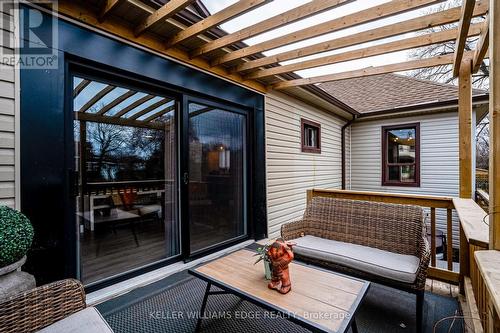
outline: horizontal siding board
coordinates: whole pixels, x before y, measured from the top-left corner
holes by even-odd
[[[420,194],[425,195],[458,196],[459,190],[459,167],[458,116],[456,112],[382,120],[357,122],[352,125],[351,132],[350,172],[351,176],[349,184],[351,189],[355,190]],[[381,186],[381,127],[392,125],[409,123],[420,122],[421,147],[420,158],[421,187],[410,187]],[[446,210],[436,210],[436,224],[438,229],[446,231]],[[458,218],[454,212],[453,227],[454,246],[458,246]]]
[[[306,203],[306,190],[313,188],[325,188],[336,189],[341,187],[341,127],[345,123],[333,115],[304,104],[278,92],[266,95],[266,151],[268,214],[268,233],[270,238],[279,236],[281,224],[299,219],[303,214]],[[300,136],[300,123],[301,117],[321,124],[321,154],[301,153]]]
[[[14,54],[14,19],[10,14],[0,13],[0,18],[2,26],[2,40],[0,44],[0,137],[0,205],[6,205],[11,207],[15,207],[15,175],[16,171],[15,164],[15,132],[16,128],[15,99],[16,94],[15,85],[16,73],[14,67],[8,61]],[[0,7],[4,9],[5,5]]]

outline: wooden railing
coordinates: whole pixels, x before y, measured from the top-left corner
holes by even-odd
[[[483,210],[488,211],[489,205],[489,194],[485,192],[485,191],[481,189],[477,189],[476,192],[476,202]]]
[[[468,326],[473,327],[475,332],[483,332],[483,327],[487,326],[487,313],[486,308],[487,304],[486,297],[484,293],[484,284],[475,257],[476,251],[488,250],[489,230],[487,216],[486,212],[471,199],[463,199],[455,198],[454,203],[460,222],[460,270],[461,280],[460,289],[462,294],[465,295],[469,309],[464,311],[464,315],[468,318]]]
[[[402,204],[408,204],[420,206],[430,210],[431,255],[431,261],[428,273],[429,277],[435,279],[454,284],[458,284],[460,280],[459,272],[453,272],[453,225],[452,212],[454,208],[453,198],[446,197],[406,194],[402,194],[375,192],[335,190],[328,190],[315,189],[307,191],[308,201],[315,196],[319,196],[346,199]],[[446,249],[447,269],[437,267],[436,258],[436,209],[446,209],[447,248]]]
[[[500,251],[487,251],[489,239],[488,217],[485,211],[471,199],[465,199],[446,197],[388,193],[356,191],[312,189],[307,192],[307,201],[317,196],[357,200],[416,205],[430,209],[431,249],[432,254],[428,277],[453,284],[459,284],[461,293],[465,296],[466,304],[470,309],[464,309],[464,316],[468,327],[474,332],[500,332],[498,315],[500,308],[500,296],[495,296],[500,294]],[[447,253],[447,269],[436,268],[436,248],[435,244],[436,226],[436,209],[446,209]],[[455,209],[459,219],[459,241],[460,247],[459,251],[460,255],[459,272],[453,271],[452,251],[453,241],[453,225],[452,213]],[[490,262],[486,263],[484,257],[489,257],[484,252],[496,252],[498,263],[497,272],[499,276],[498,280],[487,279],[488,274],[487,268],[492,266]],[[490,292],[496,282],[498,286],[498,293]],[[495,305],[495,299],[498,303],[498,309]]]

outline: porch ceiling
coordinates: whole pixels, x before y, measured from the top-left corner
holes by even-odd
[[[354,0],[314,0],[271,17],[246,26],[232,33],[227,33],[219,28],[221,24],[237,21],[242,15],[262,6],[268,5],[273,0],[240,0],[211,15],[200,15],[202,4],[193,0],[171,0],[162,6],[158,1],[142,0],[101,0],[79,1],[59,0],[60,13],[158,52],[259,91],[266,92],[271,89],[286,90],[290,93],[311,85],[349,78],[412,70],[419,68],[453,64],[456,74],[463,59],[471,59],[475,70],[486,55],[488,48],[488,18],[471,25],[471,18],[487,17],[489,2],[485,0],[464,0],[462,6],[452,8],[390,24],[384,24],[383,20],[405,13],[445,2],[447,0],[394,0],[342,16],[333,17],[327,21],[292,32],[279,34],[275,37],[251,45],[243,43],[249,39],[333,9],[347,5]],[[334,64],[341,64],[349,61],[411,49],[455,40],[457,47],[454,53],[434,57],[311,77],[300,77],[294,72]],[[301,41],[310,42],[314,38],[360,26],[369,23],[378,23],[375,28],[349,34],[319,43],[300,46]],[[411,33],[458,22],[458,27],[443,31],[407,36]],[[465,40],[472,36],[479,36],[478,50],[464,51]],[[284,52],[279,49],[298,43],[293,49]],[[382,42],[375,46],[363,45],[371,42]],[[341,52],[332,55],[325,52],[335,50]]]

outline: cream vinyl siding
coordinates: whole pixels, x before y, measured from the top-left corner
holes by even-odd
[[[454,112],[444,113],[382,120],[355,122],[351,128],[351,141],[350,162],[351,168],[350,172],[351,176],[350,182],[346,188],[354,190],[420,194],[424,195],[459,196],[459,163],[458,114]],[[420,173],[421,187],[381,186],[381,154],[382,126],[395,125],[420,122]],[[446,210],[437,209],[436,213],[437,217],[437,227],[446,232]],[[454,212],[454,245],[458,245],[458,220]]]
[[[266,152],[268,232],[270,238],[280,236],[280,226],[284,223],[300,219],[304,211],[306,203],[306,190],[311,188],[336,189],[341,188],[341,127],[345,122],[332,114],[316,109],[290,97],[277,93],[271,93],[266,96]],[[301,152],[301,117],[321,124],[321,154]]]
[[[16,190],[15,186],[16,174],[16,153],[15,149],[16,141],[16,103],[15,104],[17,86],[15,82],[18,77],[17,71],[13,66],[2,63],[0,65],[0,205],[7,205],[12,207],[16,207]],[[0,56],[11,56],[14,51],[12,47],[14,38],[14,18],[8,13],[0,12],[2,23],[1,25],[3,37],[0,43]]]

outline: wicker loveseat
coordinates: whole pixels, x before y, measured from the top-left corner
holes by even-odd
[[[95,307],[86,307],[85,294],[82,284],[78,280],[68,279],[51,283],[25,292],[0,302],[0,333],[16,333],[20,332],[27,333],[37,332],[42,333],[81,333],[85,332],[100,333],[114,333]]]
[[[425,227],[423,209],[417,206],[332,198],[316,196],[310,199],[302,220],[282,225],[281,236],[286,240],[296,242],[294,253],[298,259],[330,268],[334,270],[413,293],[417,295],[417,331],[421,331],[422,325],[424,290],[430,256],[430,252],[425,235]]]

